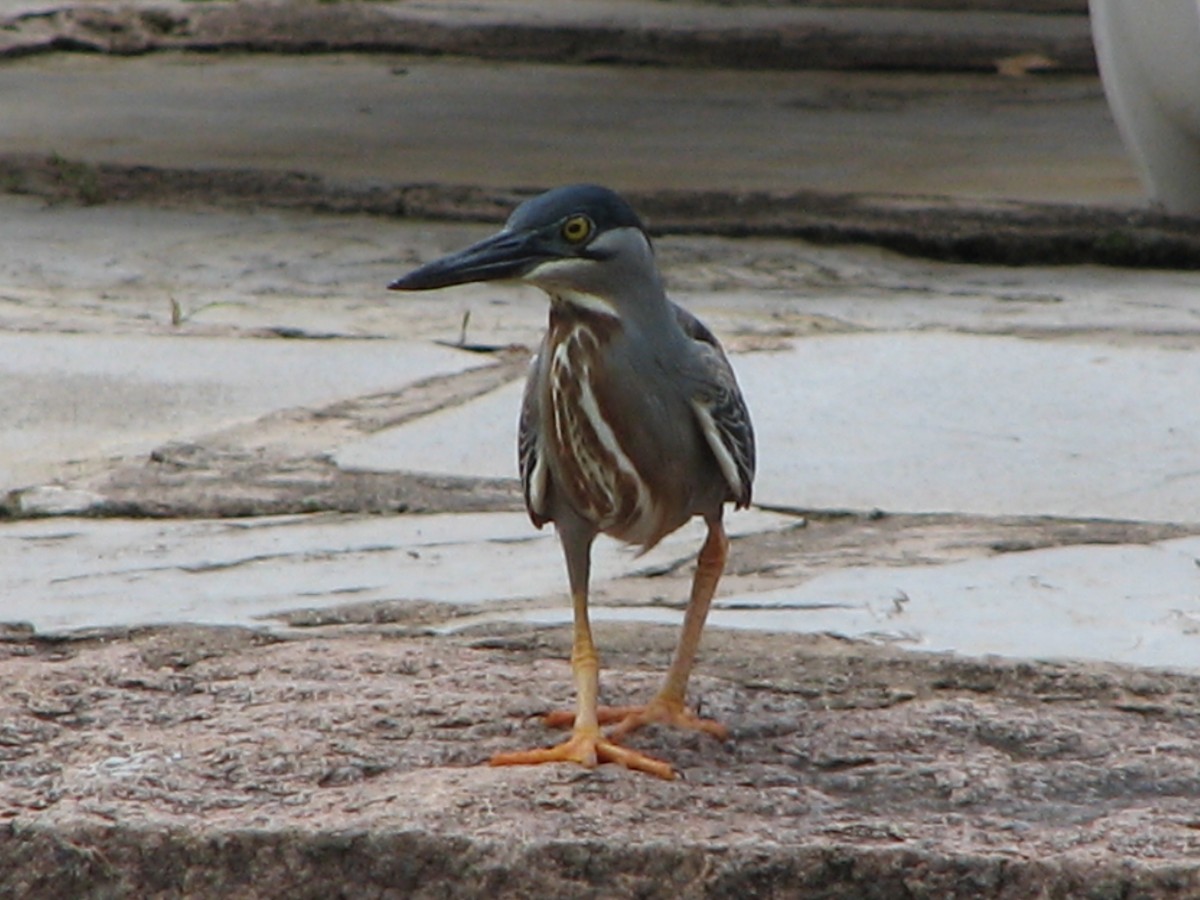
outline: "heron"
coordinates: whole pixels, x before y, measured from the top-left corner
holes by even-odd
[[[536,528],[552,522],[564,555],[573,610],[571,666],[576,696],[575,711],[547,714],[547,725],[571,727],[570,737],[551,747],[496,754],[489,762],[502,766],[567,761],[590,767],[609,762],[671,780],[677,775],[670,763],[624,745],[625,736],[650,723],[694,729],[724,740],[729,733],[721,723],[701,717],[686,704],[687,688],[711,602],[727,561],[729,542],[722,522],[726,504],[749,507],[756,460],[754,434],[746,402],[721,344],[706,324],[667,297],[646,225],[627,201],[609,188],[585,184],[556,188],[519,204],[498,234],[422,266],[388,285],[395,291],[424,291],[475,282],[508,281],[539,287],[549,298],[548,328],[530,365],[519,419],[518,460],[525,507]],[[679,639],[662,687],[644,706],[599,706],[599,659],[589,620],[588,603],[592,544],[600,533],[647,551],[696,516],[708,527],[697,562]]]

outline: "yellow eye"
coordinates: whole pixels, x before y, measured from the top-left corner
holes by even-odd
[[[573,244],[579,244],[588,238],[593,230],[593,224],[587,216],[581,215],[574,215],[567,219],[561,227],[561,235],[567,241]]]

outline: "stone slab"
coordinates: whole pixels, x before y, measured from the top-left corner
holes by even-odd
[[[514,382],[471,402],[436,412],[403,426],[384,430],[363,439],[347,443],[333,451],[332,457],[339,467],[353,471],[411,471],[486,477],[515,477],[517,473],[517,425],[524,386],[522,382]]]
[[[168,49],[211,51],[223,49],[307,53],[343,50],[376,52],[398,51],[481,58],[704,68],[795,69],[801,68],[946,71],[1025,72],[1096,71],[1087,20],[1078,4],[1066,16],[1061,2],[996,10],[995,3],[948,9],[945,3],[896,9],[896,0],[863,11],[861,1],[848,4],[719,4],[700,2],[651,3],[644,0],[586,0],[550,5],[534,0],[442,0],[436,3],[385,2],[325,4],[245,1],[235,4],[197,4],[179,0],[137,0],[110,5],[101,2],[67,3],[49,10],[28,0],[9,0],[0,19],[0,55],[15,57],[69,48],[128,55]]]
[[[668,782],[606,765],[590,771],[569,764],[498,770],[481,764],[492,754],[554,742],[537,713],[570,703],[568,629],[521,629],[446,638],[413,638],[380,631],[328,633],[279,641],[243,630],[190,627],[69,641],[8,640],[0,644],[0,713],[5,757],[0,782],[0,892],[20,897],[146,896],[245,897],[263,894],[429,898],[719,900],[753,897],[936,897],[957,900],[1098,897],[1191,898],[1200,890],[1196,806],[1200,796],[1200,679],[1113,666],[965,660],[786,635],[712,632],[691,685],[705,712],[731,726],[730,741],[653,726],[628,737],[630,746],[670,761],[686,777]],[[599,626],[605,701],[641,703],[657,688],[676,635],[665,628]]]
[[[394,56],[233,56],[159,54],[129,59],[66,54],[11,61],[0,70],[0,88],[5,98],[4,154],[58,155],[74,161],[189,169],[247,169],[262,172],[300,172],[346,182],[373,184],[441,183],[505,188],[595,180],[623,190],[646,189],[874,192],[1015,200],[1139,204],[1143,195],[1121,145],[1096,76],[1072,76],[1047,80],[862,72],[742,72],[725,70],[558,66]]]
[[[424,377],[463,370],[479,363],[478,357],[451,349],[418,342],[337,340],[299,343],[278,339],[125,335],[0,333],[0,375],[6,386],[0,397],[0,488],[14,488],[51,475],[62,462],[149,451],[158,443],[184,433],[197,434],[294,406],[319,405],[372,392],[394,389]]]
[[[1200,360],[1191,352],[1153,347],[933,333],[835,335],[800,339],[787,351],[737,355],[733,361],[756,423],[760,459],[755,500],[767,506],[1010,515],[1048,515],[1184,522],[1200,522],[1200,482],[1194,450],[1200,443]],[[475,401],[339,449],[334,458],[349,468],[420,470],[462,475],[510,476],[521,386],[512,384]]]
[[[779,631],[816,631],[894,643],[913,649],[954,652],[967,656],[994,654],[1015,658],[1070,660],[1104,660],[1151,667],[1200,668],[1200,541],[1192,538],[1140,546],[1081,546],[1016,553],[940,566],[855,568],[819,577],[795,589],[721,598],[713,625]]]
[[[551,529],[537,532],[523,513],[400,516],[293,516],[227,520],[163,521],[58,518],[0,524],[0,621],[26,621],[42,632],[180,622],[263,626],[265,617],[295,609],[331,609],[343,604],[394,600],[470,606],[533,598],[565,606],[566,580],[560,549]],[[703,526],[695,522],[672,535],[643,557],[609,540],[598,541],[593,558],[598,581],[671,564],[694,556],[703,540]],[[730,517],[729,532],[735,536],[779,528],[793,521],[790,517],[757,512]],[[458,614],[447,607],[444,619]]]
[[[1082,546],[1017,553],[934,566],[858,566],[823,575],[791,587],[718,597],[708,621],[712,628],[754,629],[765,633],[833,634],[852,640],[886,643],[913,650],[956,653],[966,657],[992,656],[1059,661],[1108,661],[1140,666],[1194,671],[1200,668],[1200,541],[1191,538],[1148,545]],[[652,607],[605,607],[594,611],[594,620],[679,625],[679,613]],[[512,620],[541,625],[566,624],[570,618],[566,611],[547,608],[487,616],[489,622]]]

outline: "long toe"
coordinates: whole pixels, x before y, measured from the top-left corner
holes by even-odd
[[[552,747],[496,754],[490,760],[491,766],[533,765],[555,762],[572,762],[591,768],[602,763],[615,763],[630,769],[647,773],[668,780],[676,778],[672,767],[666,762],[620,745],[597,732],[575,732],[568,740]]]
[[[615,725],[607,734],[610,739],[617,740],[647,725],[660,724],[683,729],[701,731],[723,741],[729,738],[728,728],[718,721],[699,717],[684,706],[657,700],[642,706],[602,706],[597,708],[597,719],[600,725]],[[553,728],[571,728],[576,717],[573,711],[561,710],[548,713],[542,719],[544,725]]]
[[[619,741],[629,734],[647,725],[655,724],[704,732],[721,741],[727,740],[729,736],[728,729],[718,721],[699,717],[684,705],[657,698],[644,706],[603,708],[599,717],[600,724],[615,724],[606,735],[612,740]]]

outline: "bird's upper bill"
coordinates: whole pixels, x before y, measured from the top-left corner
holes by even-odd
[[[473,245],[420,267],[388,285],[390,290],[428,290],[466,283],[499,280],[518,279],[541,263],[557,256],[544,247],[536,231],[515,232],[506,229]]]
[[[594,185],[575,185],[549,191],[518,206],[500,232],[463,250],[422,266],[389,285],[392,290],[425,290],[472,282],[522,279],[546,262],[574,259],[599,261],[610,253],[593,244],[596,239],[616,229],[633,228],[644,234],[644,226],[630,206],[612,190]]]

